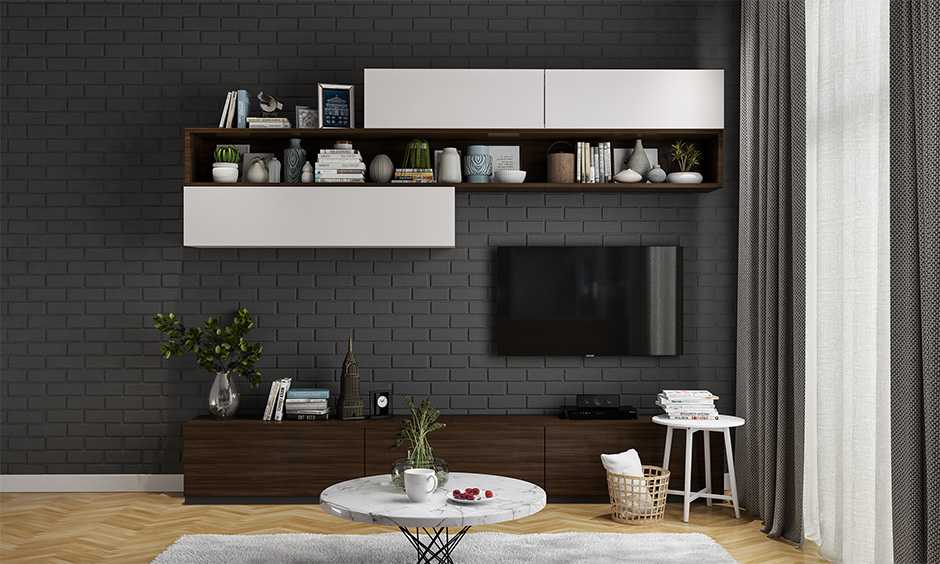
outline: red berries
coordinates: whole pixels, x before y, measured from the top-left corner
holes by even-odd
[[[456,489],[452,491],[453,498],[457,500],[472,501],[481,501],[485,498],[491,498],[495,496],[492,491],[486,489],[482,496],[480,488],[467,488],[462,492]]]

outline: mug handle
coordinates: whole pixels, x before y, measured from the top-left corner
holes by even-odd
[[[435,491],[437,489],[438,485],[438,480],[435,474],[431,474],[427,476],[427,478],[430,484],[433,480],[433,484],[427,491],[427,493],[431,493]]]

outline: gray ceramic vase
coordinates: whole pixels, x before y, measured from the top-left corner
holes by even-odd
[[[641,181],[646,181],[649,173],[651,169],[651,165],[643,147],[640,139],[637,138],[633,152],[627,161],[625,167],[633,170],[641,175],[642,179]]]
[[[369,166],[369,175],[372,182],[377,183],[386,183],[390,181],[394,173],[394,166],[390,158],[384,154],[380,154],[375,156]]]
[[[283,173],[285,182],[290,183],[300,183],[302,179],[303,166],[306,161],[306,151],[301,147],[299,138],[294,138],[290,140],[290,147],[284,151]]]

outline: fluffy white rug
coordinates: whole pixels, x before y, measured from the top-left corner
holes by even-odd
[[[456,564],[565,564],[574,563],[607,564],[737,564],[728,552],[705,534],[632,533],[572,533],[515,535],[500,533],[483,532],[467,534],[452,555]],[[394,564],[410,564],[416,561],[416,552],[401,532],[365,535],[280,534],[276,535],[184,535],[155,559],[152,564]]]

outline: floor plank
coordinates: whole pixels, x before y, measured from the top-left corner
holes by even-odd
[[[316,505],[184,505],[181,493],[1,493],[0,498],[0,560],[5,564],[37,563],[68,564],[98,563],[107,564],[147,563],[183,534],[262,534],[285,533],[362,534],[392,532],[394,528],[349,522],[327,515]],[[760,530],[761,523],[743,514],[741,519],[735,519],[730,505],[693,504],[689,523],[682,523],[682,504],[669,503],[664,523],[653,526],[634,526],[617,523],[610,519],[610,507],[606,504],[551,504],[537,514],[515,521],[472,528],[474,532],[491,531],[512,533],[605,532],[631,533],[652,532],[682,533],[699,532],[712,537],[742,564],[824,563],[809,542],[805,550],[794,549],[792,543],[767,538]]]

